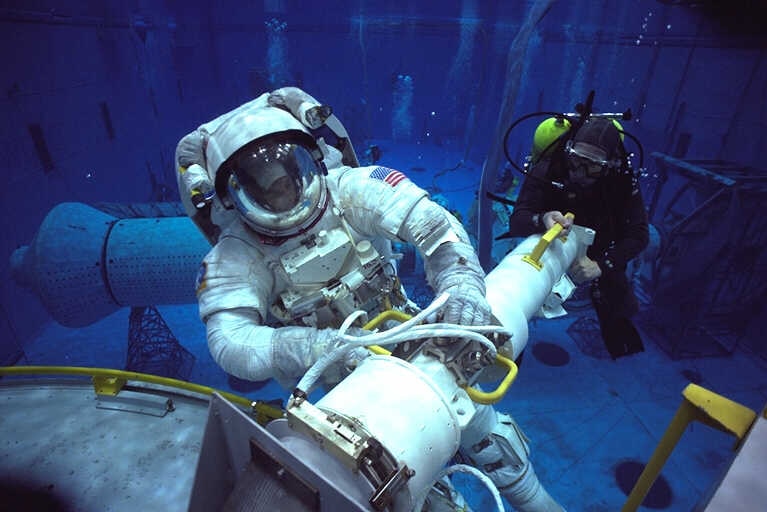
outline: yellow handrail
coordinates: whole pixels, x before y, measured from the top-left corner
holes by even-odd
[[[495,362],[509,369],[499,386],[494,391],[486,392],[480,390],[469,386],[464,386],[463,388],[474,402],[486,405],[490,405],[496,403],[502,399],[517,376],[518,368],[514,361],[497,354]],[[394,310],[386,310],[381,313],[364,325],[363,328],[367,330],[372,330],[381,323],[386,320],[393,319],[402,322],[409,320],[411,316],[400,311]],[[390,351],[378,345],[371,345],[366,347],[376,355],[391,355]]]
[[[472,387],[464,387],[467,393],[472,400],[477,403],[487,405],[491,405],[497,403],[502,399],[517,376],[518,368],[514,361],[499,354],[496,357],[496,363],[508,368],[508,372],[495,390],[491,392],[484,392]]]
[[[380,313],[375,317],[366,323],[362,328],[366,330],[372,330],[385,321],[392,319],[400,322],[404,322],[412,318],[412,316],[400,311],[392,309],[388,309]],[[391,355],[390,351],[378,345],[371,345],[366,347],[376,355]]]
[[[215,391],[231,402],[250,409],[255,413],[259,422],[263,419],[274,419],[283,417],[283,410],[261,401],[256,401],[227,392],[206,386],[170,378],[136,372],[104,368],[84,367],[38,366],[12,366],[10,367],[0,367],[0,375],[65,375],[90,376],[94,385],[95,393],[103,395],[116,395],[127,381],[139,381],[176,388],[209,396]]]
[[[621,510],[623,512],[634,512],[638,509],[688,425],[693,421],[698,421],[720,431],[734,435],[737,439],[735,449],[746,435],[756,419],[756,412],[742,405],[690,382],[683,391],[683,400],[652,455],[638,479]]]

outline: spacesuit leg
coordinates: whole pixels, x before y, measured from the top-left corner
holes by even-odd
[[[529,449],[527,440],[516,422],[508,415],[496,412],[492,406],[479,405],[475,416],[462,434],[460,450],[460,455],[484,473],[493,481],[503,497],[519,512],[562,512],[562,508],[548,493],[540,483],[529,459]]]

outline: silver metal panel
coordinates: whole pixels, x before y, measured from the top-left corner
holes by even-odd
[[[54,499],[63,506],[59,510],[98,511],[145,510],[185,511],[192,485],[206,417],[207,401],[163,391],[148,402],[173,400],[173,410],[161,417],[133,412],[100,408],[91,384],[87,381],[53,379],[21,383],[6,378],[0,382],[0,502],[7,504],[10,499],[24,500],[19,510],[29,510],[28,504],[44,498]],[[113,404],[119,403],[119,396],[111,400]]]
[[[294,494],[303,493],[307,495],[299,508],[291,499],[290,510],[333,512],[340,511],[365,511],[372,510],[367,503],[340,488],[347,482],[331,481],[327,475],[336,475],[331,463],[323,467],[305,462],[318,457],[317,453],[294,453],[284,443],[237,408],[215,393],[211,400],[209,414],[189,508],[189,512],[206,512],[225,509],[232,510],[259,510],[257,503],[251,509],[240,503],[236,508],[228,500],[240,478],[246,478],[250,482],[259,481],[248,475],[257,471],[264,475],[277,475],[283,488]],[[263,483],[270,486],[269,492],[260,495],[274,494],[275,478]],[[251,460],[259,467],[254,469]],[[351,487],[356,487],[356,482],[351,482]],[[314,500],[315,492],[319,501]],[[323,452],[317,447],[316,452]],[[257,445],[254,450],[251,444]]]
[[[756,511],[763,510],[767,507],[767,485],[764,484],[767,471],[767,418],[760,414],[756,419],[739,452],[704,510],[706,512]]]

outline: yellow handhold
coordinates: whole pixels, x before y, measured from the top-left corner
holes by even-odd
[[[284,417],[284,412],[281,408],[262,401],[254,401],[251,405],[252,414],[257,422],[262,425],[265,425],[272,420]]]
[[[395,320],[400,322],[404,322],[410,319],[412,316],[397,310],[389,309],[382,312],[363,326],[363,329],[368,330],[372,330],[385,321],[390,320]],[[378,345],[370,345],[365,348],[377,355],[391,355],[390,351]]]
[[[496,389],[491,392],[484,392],[477,389],[469,387],[464,388],[469,396],[474,402],[485,405],[491,405],[497,403],[504,397],[510,386],[517,377],[518,367],[514,361],[498,354],[496,358],[496,363],[506,367],[509,371]]]
[[[184,390],[209,396],[215,392],[231,402],[249,409],[256,415],[260,412],[254,408],[256,403],[250,399],[215,389],[210,387],[170,378],[136,372],[103,368],[78,367],[36,366],[13,366],[11,367],[0,367],[0,376],[49,375],[90,376],[97,394],[116,396],[127,381],[134,381],[145,382]]]
[[[118,377],[95,375],[92,380],[96,394],[103,395],[116,396],[126,383],[126,379]]]
[[[559,237],[563,229],[562,225],[556,223],[543,235],[536,246],[530,254],[522,257],[522,260],[530,264],[538,270],[542,270],[543,266],[540,262],[542,255],[552,242]],[[564,217],[572,221],[574,218],[574,214],[568,212]]]
[[[508,371],[504,378],[496,389],[491,392],[485,392],[468,386],[462,387],[474,402],[486,405],[490,405],[496,403],[502,399],[517,376],[518,368],[514,361],[497,353],[495,362],[501,366],[506,367]],[[364,325],[363,328],[370,331],[383,322],[391,319],[404,322],[413,317],[398,310],[386,310],[381,313]],[[391,355],[390,351],[378,345],[369,345],[365,347],[376,355]]]

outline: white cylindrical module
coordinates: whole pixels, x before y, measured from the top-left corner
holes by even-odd
[[[365,359],[358,368],[317,402],[316,406],[325,412],[338,414],[359,422],[385,447],[400,464],[406,464],[414,473],[407,483],[407,492],[399,492],[395,498],[395,510],[410,510],[422,491],[431,487],[434,478],[458,449],[461,432],[458,418],[450,405],[452,397],[447,396],[430,377],[408,362],[394,357],[384,356],[372,356]]]
[[[528,322],[539,310],[554,286],[566,272],[576,257],[579,241],[576,233],[571,232],[566,241],[559,239],[553,240],[541,257],[539,268],[525,260],[525,256],[530,255],[541,239],[541,235],[532,235],[523,241],[498,264],[486,277],[487,299],[495,316],[513,335],[510,341],[513,347],[513,357],[517,358],[526,345],[528,336]]]

